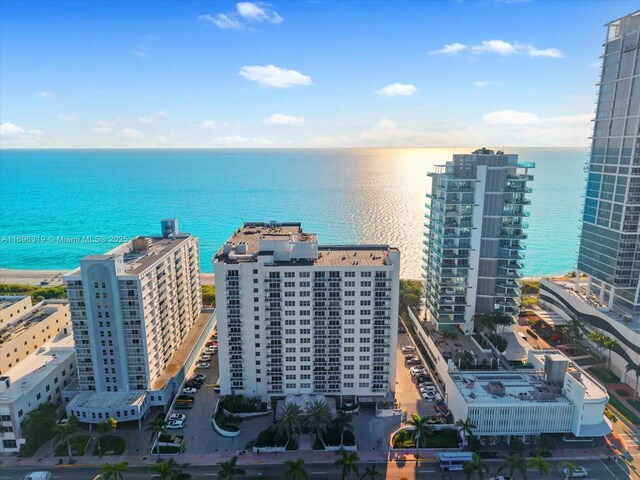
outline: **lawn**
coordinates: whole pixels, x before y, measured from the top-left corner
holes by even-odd
[[[608,371],[603,371],[599,368],[589,368],[589,372],[602,382],[607,383],[618,383],[620,382],[619,378],[612,374]]]
[[[460,439],[457,430],[451,429],[447,429],[445,430],[440,430],[435,433],[426,436],[422,438],[420,448],[459,448]],[[412,431],[403,429],[396,434],[393,439],[393,444],[395,448],[415,448],[415,442],[413,439]]]
[[[90,439],[90,435],[78,435],[70,439],[71,448],[73,456],[79,456],[83,455],[86,447]],[[67,442],[63,442],[56,445],[54,452],[55,456],[68,456],[68,449]]]
[[[609,403],[611,405],[621,413],[625,417],[631,422],[636,425],[640,425],[640,418],[632,412],[621,402],[615,397],[611,396]]]
[[[110,435],[106,435],[99,439],[100,445],[100,450],[98,449],[98,445],[95,446],[93,452],[94,455],[121,455],[125,450],[126,443],[124,438],[118,436]]]

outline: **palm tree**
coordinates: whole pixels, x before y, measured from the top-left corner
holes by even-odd
[[[416,444],[416,449],[420,448],[420,444],[423,444],[425,441],[427,436],[433,433],[433,427],[428,424],[429,417],[425,416],[421,417],[418,413],[414,412],[411,417],[406,423],[414,427],[413,434],[413,438]]]
[[[340,451],[335,452],[342,457],[334,462],[334,465],[342,467],[342,480],[345,480],[351,477],[351,475],[359,476],[359,470],[356,463],[360,460],[356,452],[349,452],[343,449],[338,450]]]
[[[352,415],[341,410],[338,410],[336,416],[333,421],[333,425],[340,430],[341,434],[341,446],[344,445],[344,435],[345,431],[353,432],[352,419]]]
[[[284,476],[285,480],[307,480],[310,478],[304,466],[304,459],[299,457],[296,461],[290,460],[285,462],[285,471]]]
[[[610,373],[611,362],[611,358],[612,350],[617,346],[618,342],[615,340],[605,335],[603,335],[601,340],[601,344],[604,349],[608,351],[607,365],[607,369]]]
[[[520,438],[516,437],[510,442],[511,452],[511,454],[518,454],[522,455],[525,449],[525,446],[523,442]]]
[[[69,463],[73,463],[73,454],[70,441],[72,435],[77,432],[78,428],[78,422],[77,417],[72,415],[69,418],[67,423],[63,425],[55,427],[55,435],[53,441],[56,446],[62,443],[66,443],[69,459]]]
[[[145,431],[151,432],[152,449],[153,447],[153,442],[162,434],[166,434],[165,423],[164,419],[158,417],[152,421],[145,429]],[[159,459],[160,457],[160,449],[157,445],[157,453]]]
[[[128,462],[120,462],[115,464],[105,464],[101,470],[101,473],[104,479],[107,480],[113,479],[114,480],[124,480],[124,472],[128,471]]]
[[[280,418],[277,422],[275,427],[277,432],[287,435],[287,444],[300,433],[302,426],[302,412],[299,406],[294,403],[286,403],[283,409],[282,409]]]
[[[222,462],[218,463],[220,470],[218,473],[218,478],[224,480],[233,480],[234,477],[246,475],[245,470],[237,466],[238,457],[234,456],[232,459],[226,462]]]
[[[331,422],[332,418],[331,411],[326,403],[322,400],[316,400],[306,407],[305,417],[305,421],[308,427],[314,431],[317,439],[318,437],[324,446],[325,445],[322,436],[327,430]]]
[[[464,442],[466,442],[466,437],[473,437],[473,430],[477,426],[468,418],[464,419],[466,420],[458,419],[455,424],[462,436]]]
[[[181,470],[173,458],[168,460],[161,462],[150,467],[158,475],[153,476],[151,480],[188,480],[190,477],[190,475],[185,473]]]
[[[573,478],[573,471],[575,467],[575,464],[570,461],[566,460],[559,463],[558,466],[559,470],[564,472],[565,479],[569,478]]]
[[[520,473],[523,479],[527,480],[527,460],[518,453],[514,453],[508,457],[503,456],[504,464],[497,469],[497,473],[499,473],[506,469],[509,473],[509,478],[512,480],[516,478],[515,474]]]
[[[472,460],[465,463],[464,468],[464,472],[467,480],[475,479],[476,480],[484,480],[484,475],[490,472],[489,467],[482,459],[477,453],[473,453]]]
[[[635,385],[633,401],[635,402],[637,398],[639,379],[640,381],[640,363],[637,364],[632,361],[631,361],[627,364],[626,368],[626,372],[633,371],[636,377],[636,385]]]
[[[542,477],[546,477],[550,475],[551,469],[552,467],[550,463],[546,462],[543,458],[538,455],[530,458],[528,462],[528,465],[533,468],[536,468]]]
[[[374,479],[382,473],[377,470],[375,465],[372,466],[368,467],[367,467],[364,472],[360,478],[362,480],[376,480]]]

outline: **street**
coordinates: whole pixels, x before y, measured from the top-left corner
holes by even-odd
[[[377,469],[382,474],[377,478],[391,480],[413,480],[426,479],[449,480],[461,480],[465,478],[463,472],[440,472],[438,466],[433,460],[417,462],[405,462],[382,464],[375,464]],[[589,472],[589,480],[626,480],[630,478],[629,471],[611,461],[589,460],[591,461],[576,461],[574,464],[584,466]],[[80,466],[50,467],[53,474],[54,480],[90,480],[99,472],[99,468]],[[284,472],[284,465],[239,465],[246,470],[246,475],[237,478],[275,480],[281,480]],[[305,468],[313,480],[333,480],[341,477],[341,469],[330,464],[307,464]],[[215,479],[217,475],[218,466],[184,466],[183,470],[191,474],[194,480]],[[148,467],[132,467],[126,474],[127,480],[150,480],[154,474]],[[2,480],[22,480],[25,475],[35,469],[32,468],[2,468]],[[558,462],[554,461],[551,475],[545,478],[564,478],[558,468]],[[527,471],[529,480],[541,480],[546,477],[541,476],[536,470],[531,469]],[[489,464],[493,475],[501,462],[492,460]],[[359,466],[360,474],[364,473],[365,468],[374,464],[361,464]]]

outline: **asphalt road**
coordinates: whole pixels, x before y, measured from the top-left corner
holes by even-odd
[[[402,463],[376,464],[377,470],[382,473],[378,478],[392,480],[419,480],[424,479],[447,480],[464,480],[464,474],[460,472],[440,472],[436,464],[432,461],[425,461],[417,464],[413,462]],[[630,478],[628,471],[618,466],[612,461],[597,461],[574,462],[587,468],[590,480],[626,480]],[[90,480],[99,472],[99,468],[93,467],[72,467],[66,466],[52,468],[54,480]],[[252,465],[241,467],[246,470],[246,474],[239,478],[249,479],[282,480],[284,469],[283,465]],[[305,466],[312,480],[332,480],[341,478],[341,472],[339,468],[329,464],[310,464]],[[185,472],[192,474],[194,480],[216,479],[218,467],[193,466],[183,468]],[[22,480],[26,474],[34,470],[22,468],[2,468],[0,476],[3,480]],[[126,480],[150,480],[154,474],[147,467],[131,468],[126,474]],[[545,478],[556,479],[564,479],[557,467],[557,462],[554,462],[554,467],[550,476]],[[546,477],[540,476],[535,470],[528,470],[528,480],[541,480]],[[493,475],[499,463],[491,463],[491,471]],[[360,474],[364,473],[365,468],[370,465],[360,464]]]

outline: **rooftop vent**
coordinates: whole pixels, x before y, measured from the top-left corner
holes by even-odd
[[[161,220],[161,230],[163,238],[168,238],[172,235],[176,235],[179,231],[178,226],[178,219],[172,218],[174,219],[167,219]]]

